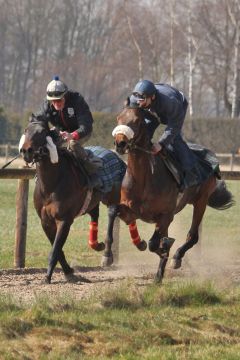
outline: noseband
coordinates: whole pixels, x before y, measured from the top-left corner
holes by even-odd
[[[58,155],[57,151],[56,146],[53,142],[52,138],[48,135],[46,130],[45,139],[45,143],[42,145],[37,148],[39,149],[34,150],[30,147],[28,151],[31,155],[33,160],[32,164],[40,162],[42,160],[47,157],[49,158],[49,156],[52,163],[57,163],[58,161]],[[23,135],[20,141],[19,146],[19,150],[24,152],[25,151],[21,150],[23,145],[25,141],[25,135]],[[33,141],[33,136],[37,134],[38,130],[36,132],[30,135],[30,141],[34,142]],[[34,124],[39,125],[39,122],[33,122],[30,124]],[[40,135],[44,136],[44,133]]]
[[[125,135],[128,141],[126,143],[126,152],[127,153],[130,151],[139,150],[143,152],[151,154],[152,152],[136,144],[137,138],[135,137],[134,139],[134,131],[127,125],[117,125],[119,126],[115,127],[112,133],[113,137],[114,137],[119,134]]]

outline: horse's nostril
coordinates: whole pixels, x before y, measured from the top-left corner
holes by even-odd
[[[124,141],[120,141],[117,145],[118,147],[123,148],[126,146],[126,142]]]

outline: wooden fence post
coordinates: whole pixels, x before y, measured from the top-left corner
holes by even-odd
[[[233,171],[234,161],[235,155],[232,151],[230,159],[230,171]]]
[[[25,257],[26,243],[27,223],[28,201],[29,179],[19,179],[18,182],[18,186],[16,202],[16,224],[15,241],[15,245],[14,266],[17,268],[25,268]]]
[[[119,239],[120,225],[120,221],[119,217],[116,217],[114,222],[113,233],[113,241],[112,250],[114,262],[114,264],[117,264],[119,261]]]

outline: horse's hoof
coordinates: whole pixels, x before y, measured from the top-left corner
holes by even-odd
[[[69,270],[68,269],[65,273],[64,271],[64,275],[70,275],[74,273],[74,269],[70,267]]]
[[[77,283],[81,282],[86,283],[91,283],[91,281],[84,277],[75,275],[73,274],[64,274],[65,276],[66,281],[70,283]]]
[[[141,240],[141,242],[135,246],[139,249],[137,250],[144,251],[145,251],[147,247],[147,244],[145,240]]]
[[[178,259],[172,258],[170,264],[171,268],[173,269],[177,269],[181,268],[182,259]]]
[[[157,274],[154,278],[154,284],[162,285],[160,284],[162,284],[162,280],[163,280],[161,276],[160,278]]]
[[[75,276],[73,272],[71,273],[64,274],[65,280],[68,282],[76,282],[77,281],[77,277]]]
[[[50,284],[51,282],[51,278],[49,276],[45,276],[43,280],[40,282],[43,284]]]
[[[94,250],[99,252],[105,250],[105,244],[102,242],[98,243],[97,244],[97,245],[94,249]]]
[[[113,263],[113,257],[112,255],[110,256],[102,256],[101,265],[103,267],[108,267],[112,265]]]

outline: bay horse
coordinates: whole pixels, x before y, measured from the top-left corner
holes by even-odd
[[[174,177],[167,167],[161,155],[152,155],[151,150],[152,145],[149,137],[147,131],[145,119],[149,113],[147,110],[136,108],[130,108],[129,103],[117,117],[117,126],[113,131],[116,149],[119,154],[123,154],[128,153],[127,168],[122,184],[120,205],[118,207],[118,213],[120,218],[127,224],[134,223],[136,219],[140,219],[145,222],[155,224],[155,229],[153,234],[149,241],[149,250],[160,256],[160,261],[155,280],[160,283],[163,277],[165,268],[168,258],[170,249],[173,243],[174,239],[168,237],[168,229],[176,213],[180,212],[187,204],[193,204],[193,214],[191,226],[187,235],[186,242],[177,249],[172,259],[172,267],[176,269],[181,267],[182,259],[187,251],[198,242],[198,231],[207,205],[213,208],[221,210],[231,207],[234,203],[232,195],[228,190],[224,181],[217,178],[217,175],[213,170],[209,175],[199,186],[194,186],[186,189],[181,193],[178,184]],[[110,253],[110,246],[106,243],[105,257]]]
[[[31,121],[25,130],[25,133],[20,142],[19,149],[25,162],[29,164],[36,163],[36,182],[34,192],[34,205],[41,222],[42,227],[47,237],[52,245],[52,249],[49,255],[49,259],[47,273],[44,281],[50,284],[54,269],[58,261],[62,267],[65,277],[69,281],[75,281],[74,271],[67,262],[63,251],[63,247],[68,236],[72,224],[75,218],[80,215],[89,214],[91,218],[89,237],[89,246],[98,252],[106,248],[104,243],[99,243],[97,238],[98,230],[99,206],[101,200],[108,208],[108,216],[107,243],[113,243],[113,229],[114,221],[117,215],[116,206],[120,200],[120,196],[121,182],[114,182],[110,192],[103,194],[95,189],[90,189],[88,185],[86,174],[83,169],[76,168],[68,152],[57,147],[56,159],[52,159],[48,144],[52,142],[51,132],[45,121],[39,116],[32,115]],[[110,153],[111,161],[115,163],[123,161],[115,154],[109,150],[103,149]],[[144,241],[140,241],[136,245],[140,251],[145,250],[147,245]],[[110,265],[114,262],[108,258],[108,261],[103,261],[103,265]],[[129,229],[131,234],[131,225],[130,223]]]

